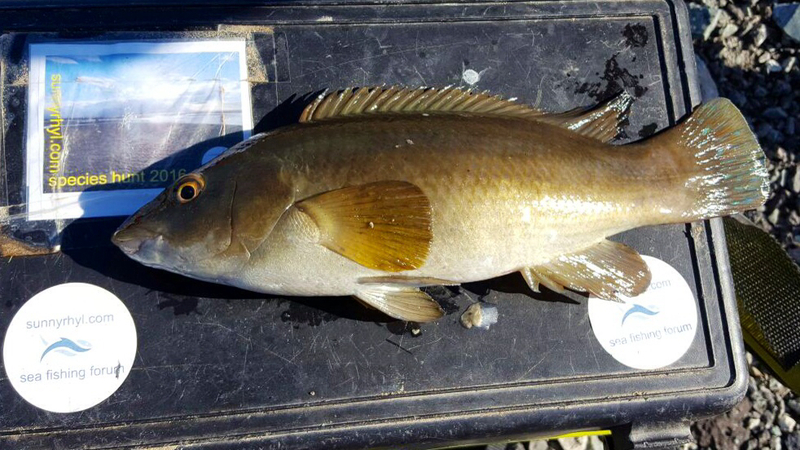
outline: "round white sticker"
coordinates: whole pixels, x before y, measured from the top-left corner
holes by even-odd
[[[135,326],[129,311],[115,295],[97,286],[81,283],[68,283],[55,286],[40,292],[24,304],[13,318],[6,334],[3,349],[3,357],[6,373],[16,391],[27,401],[35,406],[48,411],[63,413],[80,411],[98,404],[113,394],[123,383],[130,371],[135,357],[137,342]]]
[[[588,302],[588,311],[591,325],[596,337],[604,349],[625,366],[640,369],[657,369],[673,363],[686,353],[694,339],[697,326],[697,310],[695,298],[688,284],[679,272],[668,264],[654,257],[642,256],[652,274],[650,286],[644,293],[632,298],[625,298],[623,304],[591,297]]]

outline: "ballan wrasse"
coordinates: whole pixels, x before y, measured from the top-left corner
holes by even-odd
[[[454,89],[408,89],[392,87],[351,89],[318,98],[306,108],[297,124],[252,137],[179,180],[125,222],[112,239],[127,255],[144,264],[200,279],[266,293],[303,296],[352,296],[394,318],[420,322],[435,320],[443,314],[438,304],[419,288],[427,285],[468,283],[519,271],[534,291],[540,284],[559,292],[568,287],[610,300],[639,295],[649,285],[650,271],[635,250],[605,238],[636,227],[693,221],[756,208],[766,200],[768,185],[764,155],[741,113],[725,98],[703,104],[680,124],[646,140],[622,146],[611,144],[633,101],[626,93],[594,109],[550,114],[493,96]]]

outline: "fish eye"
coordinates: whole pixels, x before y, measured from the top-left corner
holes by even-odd
[[[182,204],[188,203],[198,197],[204,188],[204,180],[199,176],[192,174],[190,174],[178,183],[175,191],[177,199]]]

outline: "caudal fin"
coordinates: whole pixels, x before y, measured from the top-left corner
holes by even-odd
[[[766,201],[769,187],[764,154],[744,117],[728,99],[717,98],[701,106],[693,112],[689,118],[673,129],[655,138],[655,144],[662,148],[668,148],[682,169],[684,193],[688,206],[682,213],[685,220],[696,220],[726,215],[757,208]]]

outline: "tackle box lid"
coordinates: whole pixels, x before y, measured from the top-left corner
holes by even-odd
[[[615,310],[579,294],[531,293],[518,274],[456,288],[427,288],[447,313],[437,322],[418,325],[394,321],[347,298],[283,298],[204,283],[139,265],[108,243],[122,217],[22,223],[3,231],[23,241],[59,241],[60,253],[0,259],[0,330],[7,331],[16,313],[35,294],[61,283],[78,282],[102,287],[118,297],[134,319],[138,346],[127,377],[109,398],[82,412],[54,413],[32,406],[15,391],[5,369],[0,375],[0,446],[24,448],[140,446],[314,448],[438,447],[551,435],[568,431],[613,429],[618,447],[672,445],[689,436],[688,421],[727,410],[744,395],[747,383],[742,342],[730,279],[723,231],[718,220],[640,228],[612,237],[660,263],[658,287],[676,288],[634,312],[630,303]],[[377,85],[456,86],[489,91],[553,112],[597,104],[624,89],[636,98],[621,143],[643,139],[674,124],[700,101],[685,4],[673,0],[473,2],[430,3],[398,0],[389,2],[168,2],[155,6],[149,2],[1,2],[0,21],[3,75],[0,203],[24,205],[28,79],[20,75],[29,66],[30,43],[236,39],[245,41],[254,133],[293,123],[313,96],[326,89]],[[463,327],[460,316],[474,303],[497,310],[497,321],[487,329]]]

